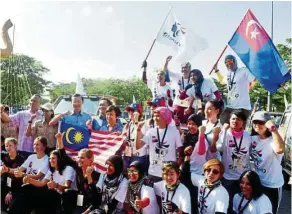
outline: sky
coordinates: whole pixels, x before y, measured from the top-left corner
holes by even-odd
[[[135,76],[142,77],[141,65],[171,6],[173,7],[173,12],[183,25],[189,27],[196,33],[208,41],[209,48],[200,52],[191,62],[193,68],[200,69],[205,76],[209,77],[209,72],[235,31],[247,10],[250,8],[267,32],[271,34],[271,2],[264,1],[228,2],[210,2],[206,1],[202,2],[158,2],[70,2],[66,1],[42,2],[28,2],[2,1],[0,9],[0,25],[2,25],[9,17],[15,25],[14,52],[28,55],[42,62],[44,66],[50,69],[50,73],[45,78],[54,82],[69,82],[76,81],[78,72],[82,78],[129,78]],[[291,1],[284,2],[274,1],[274,44],[285,43],[285,39],[291,37]],[[167,55],[177,55],[171,48],[156,42],[147,61],[149,71],[163,66]],[[180,72],[180,62],[174,59],[169,63],[169,69],[175,72]],[[222,73],[226,70],[222,59],[218,66]],[[223,56],[233,52],[228,48]],[[9,31],[12,39],[12,30]],[[0,45],[4,46],[1,40]]]

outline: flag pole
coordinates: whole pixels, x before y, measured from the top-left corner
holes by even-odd
[[[167,15],[164,20],[157,34],[155,39],[154,39],[152,44],[144,61],[146,61],[147,60],[150,53],[151,52],[154,45],[159,34],[159,33],[164,25],[172,9],[172,5],[168,13],[167,14]],[[143,69],[143,66],[142,67]]]
[[[268,101],[267,105],[269,113],[270,112],[272,111],[272,96],[270,92],[268,92],[268,98],[267,103]],[[272,3],[271,14],[271,39],[273,42],[273,1],[270,3]]]
[[[221,53],[215,64],[213,66],[209,74],[210,76],[212,72],[213,72],[214,68],[218,63],[226,49],[227,49],[228,45],[227,44]]]

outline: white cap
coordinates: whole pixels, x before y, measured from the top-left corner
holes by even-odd
[[[44,109],[50,111],[50,110],[53,111],[54,109],[53,104],[49,103],[46,103],[39,108]]]

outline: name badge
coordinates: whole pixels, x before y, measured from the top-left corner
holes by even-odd
[[[10,187],[11,187],[12,181],[13,180],[9,177],[7,177],[7,186]]]
[[[78,195],[77,198],[77,206],[83,206],[83,200],[84,196],[82,195]]]

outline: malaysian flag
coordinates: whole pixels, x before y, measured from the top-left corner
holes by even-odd
[[[100,131],[92,130],[90,135],[89,130],[85,128],[68,124],[62,122],[61,128],[61,132],[65,132],[63,140],[64,148],[68,156],[77,161],[78,153],[82,148],[88,148],[93,151],[94,155],[94,164],[97,172],[104,173],[106,169],[105,167],[105,163],[108,158],[116,153],[120,149],[122,145],[124,140],[123,136],[121,132],[112,132]]]

